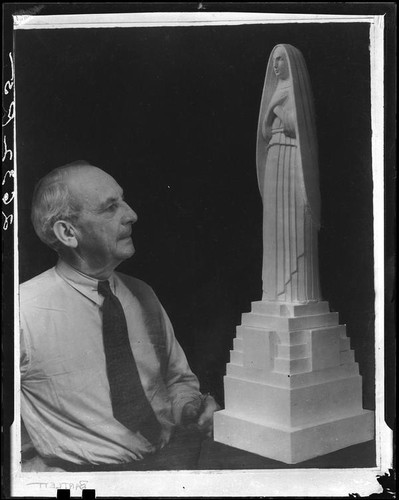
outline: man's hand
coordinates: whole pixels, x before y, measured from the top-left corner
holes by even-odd
[[[186,403],[182,412],[182,424],[189,429],[195,429],[203,433],[207,437],[212,437],[213,429],[213,413],[221,409],[213,397],[208,394],[206,395],[202,395],[200,399],[195,401]]]

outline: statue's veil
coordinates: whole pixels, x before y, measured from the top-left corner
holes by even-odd
[[[273,54],[277,48],[284,48],[292,82],[294,105],[296,116],[296,136],[298,144],[298,166],[300,183],[315,226],[320,227],[320,200],[318,166],[318,158],[313,99],[308,72],[301,52],[293,46],[286,44],[281,44],[274,47],[269,58],[263,91],[258,125],[257,148],[257,170],[259,186],[262,194],[263,184],[268,179],[264,179],[265,166],[267,154],[266,145],[262,135],[262,124],[270,101],[277,87],[278,80],[273,69]]]

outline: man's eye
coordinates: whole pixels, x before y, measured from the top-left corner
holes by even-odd
[[[111,204],[107,207],[106,211],[107,210],[108,211],[114,211],[117,207],[118,206],[116,202]]]

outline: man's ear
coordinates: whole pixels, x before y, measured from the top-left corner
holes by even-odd
[[[76,248],[78,245],[78,241],[76,235],[76,230],[73,224],[67,221],[59,220],[54,223],[53,228],[54,233],[58,240],[65,246],[71,248]]]

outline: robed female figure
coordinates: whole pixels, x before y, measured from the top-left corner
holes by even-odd
[[[294,46],[283,44],[274,48],[269,59],[263,92],[259,120],[257,146],[257,169],[259,186],[263,203],[263,300],[290,303],[305,303],[320,300],[318,260],[318,231],[320,224],[320,200],[318,174],[318,164],[313,101],[308,73],[302,54]]]

